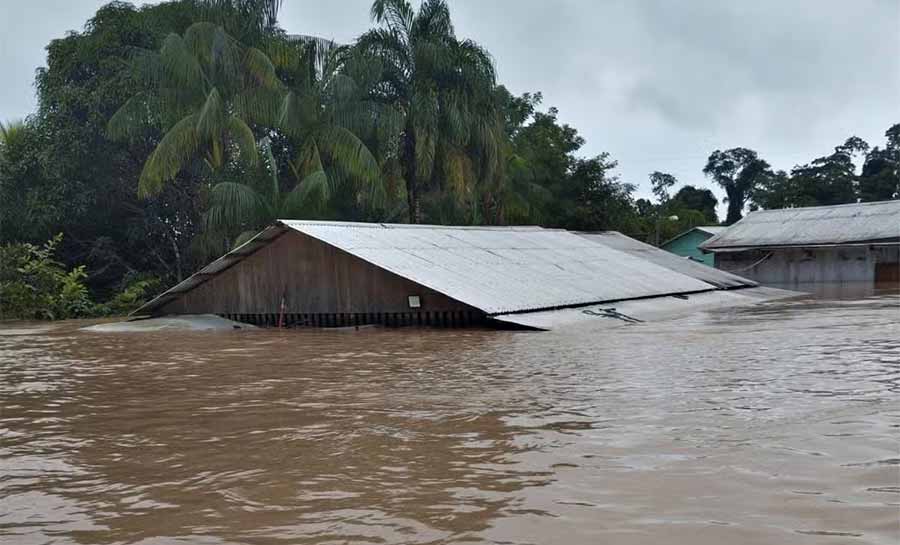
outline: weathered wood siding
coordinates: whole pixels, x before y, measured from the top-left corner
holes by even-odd
[[[278,313],[283,295],[286,303],[286,313],[311,315],[324,314],[432,314],[448,312],[455,316],[481,316],[480,311],[382,269],[302,233],[287,232],[260,250],[161,308],[159,314],[192,314],[207,313],[227,315],[269,315]],[[407,302],[410,295],[420,295],[421,308],[412,310]],[[416,323],[416,318],[407,316],[408,323]],[[390,318],[365,320],[383,322]]]

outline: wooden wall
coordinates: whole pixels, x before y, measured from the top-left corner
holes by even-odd
[[[478,321],[484,316],[480,311],[413,282],[383,270],[348,253],[301,233],[288,231],[250,256],[162,307],[157,314],[217,314],[239,319],[244,315],[252,316],[241,321],[268,322],[278,313],[283,295],[290,320],[317,325],[350,325],[364,323],[388,323],[392,320],[398,321],[397,325],[424,323],[442,325],[442,321]],[[407,302],[410,295],[419,295],[422,308],[412,310]]]

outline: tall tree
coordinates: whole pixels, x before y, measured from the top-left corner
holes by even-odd
[[[38,144],[34,127],[21,120],[16,120],[5,123],[0,122],[0,244],[13,241],[26,241],[37,240],[43,237],[50,222],[45,221],[34,221],[38,215],[42,220],[54,212],[32,208],[42,203],[48,206],[54,199],[47,193],[40,167],[37,151]]]
[[[740,220],[745,205],[754,187],[758,182],[769,170],[769,163],[759,158],[755,151],[745,148],[734,148],[725,151],[717,150],[711,154],[702,172],[711,178],[725,190],[728,203],[728,210],[725,224],[730,225]]]
[[[783,169],[776,172],[768,172],[761,176],[751,194],[752,206],[768,209],[777,209],[795,207],[799,201],[799,192],[795,180]]]
[[[865,153],[870,146],[858,137],[849,137],[842,146],[837,146],[832,154],[815,159],[811,163],[795,167],[790,175],[797,191],[797,205],[802,206],[829,205],[852,203],[857,201],[857,182],[856,167],[853,160],[855,155]]]
[[[716,209],[718,204],[718,200],[710,190],[697,188],[691,185],[685,185],[671,198],[672,205],[678,209],[695,210],[701,213],[706,223],[711,224],[717,224],[718,220]]]
[[[150,131],[141,139],[130,142],[110,142],[105,129],[110,116],[139,89],[122,60],[133,49],[155,49],[169,32],[183,32],[197,13],[188,2],[172,2],[138,8],[123,2],[113,2],[101,7],[81,30],[49,42],[45,68],[38,69],[35,83],[39,108],[29,119],[29,145],[36,167],[18,178],[19,191],[28,204],[20,232],[26,241],[38,242],[64,231],[65,236],[57,249],[58,258],[69,266],[86,264],[91,288],[98,296],[116,289],[124,277],[143,273],[176,278],[178,265],[175,248],[184,256],[194,231],[190,223],[195,203],[177,183],[151,201],[140,201],[136,194],[136,184],[142,163],[160,134]],[[15,206],[15,201],[0,200],[0,207]]]
[[[866,156],[859,180],[859,196],[861,201],[866,202],[896,199],[900,198],[900,122],[889,128],[886,132],[887,143],[883,149],[876,146],[872,148]]]
[[[392,108],[371,99],[368,92],[377,84],[377,74],[347,47],[340,47],[330,41],[311,37],[294,37],[274,46],[274,63],[287,84],[273,124],[292,141],[295,156],[290,158],[288,166],[298,186],[322,208],[338,201],[351,208],[360,203],[384,205],[386,190],[378,161],[361,136],[377,147],[386,137],[381,133],[396,134],[399,117]]]
[[[655,171],[649,175],[652,191],[659,201],[660,204],[666,204],[670,199],[669,191],[673,186],[677,184],[677,180],[673,175],[659,171]]]
[[[499,153],[502,126],[494,100],[495,71],[489,54],[474,41],[457,39],[446,0],[425,0],[416,11],[407,0],[374,0],[371,11],[372,18],[380,26],[365,33],[357,40],[356,49],[381,63],[382,81],[374,97],[395,107],[403,118],[394,156],[405,184],[410,223],[419,223],[423,219],[422,198],[428,191],[446,191],[459,195],[472,194],[474,182],[490,180],[503,165]]]

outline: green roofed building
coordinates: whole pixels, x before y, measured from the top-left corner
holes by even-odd
[[[670,252],[710,266],[715,266],[713,254],[705,253],[698,248],[702,243],[725,230],[725,226],[698,226],[682,233],[663,243],[660,248]]]

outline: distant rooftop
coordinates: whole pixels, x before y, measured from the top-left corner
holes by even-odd
[[[728,228],[725,226],[721,226],[717,225],[715,226],[698,226],[693,229],[695,229],[713,235],[717,235]]]
[[[697,231],[714,236],[724,231],[728,227],[715,225],[717,226],[696,226],[679,233],[673,237],[663,242],[659,247],[664,247],[673,242],[693,232]]]
[[[756,211],[700,245],[702,249],[714,251],[738,250],[743,248],[822,246],[873,243],[900,243],[900,200],[865,203]]]

